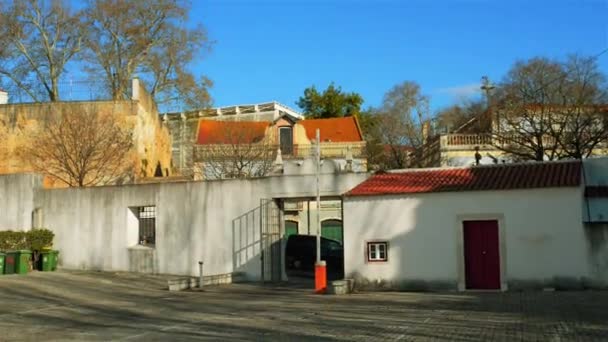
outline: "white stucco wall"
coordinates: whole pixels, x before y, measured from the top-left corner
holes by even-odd
[[[28,230],[32,228],[32,222],[34,207],[35,188],[42,186],[42,177],[34,174],[22,174],[18,175],[12,174],[0,176],[0,230]]]
[[[156,225],[155,272],[169,274],[198,275],[198,260],[204,260],[204,271],[207,275],[228,273],[238,271],[246,273],[249,279],[260,279],[260,200],[264,198],[311,197],[315,195],[315,178],[311,176],[278,176],[251,180],[228,180],[117,186],[76,189],[37,189],[34,198],[34,206],[42,209],[45,226],[56,233],[54,248],[60,250],[61,265],[66,268],[128,271],[130,250],[134,242],[134,230],[138,229],[130,207],[156,205]],[[367,178],[367,174],[344,174],[340,175],[323,175],[321,179],[322,196],[337,196],[353,187]],[[31,214],[31,209],[26,208],[21,211]]]
[[[345,271],[347,275],[374,283],[427,282],[449,287],[464,287],[464,272],[462,226],[462,220],[495,219],[499,221],[503,288],[506,284],[524,281],[546,282],[556,277],[577,278],[590,276],[586,238],[582,223],[582,190],[578,188],[547,188],[542,189],[415,194],[409,195],[362,197],[348,197],[344,199]],[[389,254],[387,263],[366,263],[365,242],[370,240],[385,240],[389,242]]]

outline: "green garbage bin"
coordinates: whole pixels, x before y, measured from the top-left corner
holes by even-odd
[[[52,251],[51,252],[51,271],[56,271],[57,269],[58,260],[59,256],[59,252],[58,250],[54,250]]]
[[[14,270],[16,274],[27,274],[29,271],[32,252],[28,250],[19,250],[21,251],[16,251],[15,264],[15,270]]]
[[[3,275],[4,273],[4,266],[5,254],[1,252],[0,253],[0,275]]]
[[[56,258],[54,251],[48,250],[44,250],[40,252],[38,262],[37,269],[40,271],[48,272],[53,270],[54,264],[53,260]]]
[[[4,274],[14,274],[15,272],[15,267],[17,256],[17,252],[13,251],[7,251],[6,253],[5,251],[4,266]]]

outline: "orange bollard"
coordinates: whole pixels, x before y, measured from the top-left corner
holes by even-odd
[[[326,291],[327,286],[326,267],[326,263],[325,261],[321,261],[315,264],[315,293],[318,294],[324,294]]]

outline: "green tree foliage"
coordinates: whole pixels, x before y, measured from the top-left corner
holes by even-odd
[[[359,114],[361,110],[361,106],[364,101],[361,95],[355,92],[347,93],[342,91],[341,87],[335,86],[333,82],[321,94],[314,85],[304,90],[304,95],[295,103],[300,107],[307,118],[326,118],[350,116],[354,116]]]

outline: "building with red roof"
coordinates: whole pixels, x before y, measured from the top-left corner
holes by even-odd
[[[217,120],[203,119],[199,120],[194,149],[195,178],[253,177],[275,173],[286,174],[309,174],[314,172],[314,151],[317,129],[320,133],[321,157],[333,161],[323,168],[322,172],[367,172],[367,162],[365,156],[365,142],[357,119],[353,117],[299,120],[290,115],[283,115],[272,121]],[[229,170],[225,170],[227,165],[232,165]],[[270,167],[273,162],[277,167]],[[233,168],[240,169],[234,172]],[[243,167],[249,170],[242,171]]]
[[[604,262],[608,256],[608,157],[578,161],[536,162],[450,168],[416,169],[377,173],[345,193],[343,198],[344,252],[345,273],[347,278],[354,278],[358,287],[371,289],[446,290],[491,290],[561,288],[608,288],[608,268]]]

